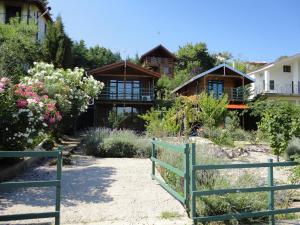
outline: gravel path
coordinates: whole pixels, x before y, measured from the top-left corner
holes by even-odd
[[[79,156],[74,156],[75,165],[71,166],[67,166],[63,167],[62,182],[61,224],[69,224],[138,225],[167,225],[179,224],[177,225],[191,224],[182,205],[164,190],[154,181],[150,178],[151,164],[150,160],[146,159],[97,159],[89,157]],[[50,211],[54,210],[54,204],[55,188],[30,188],[4,193],[0,193],[0,214],[6,214]],[[22,175],[18,180],[33,180],[54,178],[54,174],[55,168],[44,165],[31,170]],[[24,221],[10,224],[51,224],[51,219],[39,219],[41,220]],[[173,218],[165,219],[161,218],[162,213],[170,212]]]

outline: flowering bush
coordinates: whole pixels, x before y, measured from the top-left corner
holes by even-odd
[[[36,84],[42,82],[49,95],[50,98],[56,100],[57,106],[63,117],[63,122],[65,126],[71,125],[81,113],[87,110],[89,102],[91,98],[96,98],[101,90],[105,84],[95,80],[92,76],[84,76],[84,69],[75,68],[74,70],[55,69],[53,65],[45,63],[34,63],[34,67],[28,71],[30,76],[24,78],[22,81],[23,84],[30,85]]]
[[[0,133],[1,137],[0,148],[2,150],[22,150],[31,145],[36,137],[44,135],[44,133],[56,127],[58,122],[63,118],[60,113],[56,108],[55,102],[49,98],[45,89],[41,82],[37,82],[32,85],[18,84],[12,85],[9,79],[5,77],[0,79]]]

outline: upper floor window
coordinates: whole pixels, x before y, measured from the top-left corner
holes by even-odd
[[[275,90],[275,81],[274,80],[270,80],[270,90]]]
[[[289,65],[284,65],[283,68],[283,72],[291,72],[291,66]]]
[[[163,66],[163,72],[162,70],[163,74],[169,74],[170,72],[170,68],[167,66]]]
[[[21,7],[10,6],[6,6],[5,22],[5,23],[9,23],[10,19],[16,17],[21,17]]]

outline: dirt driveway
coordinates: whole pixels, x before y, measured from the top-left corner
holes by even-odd
[[[147,225],[170,225],[176,224],[180,225],[191,224],[182,205],[164,190],[154,181],[150,178],[151,162],[147,159],[97,159],[90,157],[78,156],[74,156],[75,166],[67,166],[63,168],[62,183],[61,224],[78,224]],[[54,211],[54,203],[55,188],[32,188],[30,189],[23,189],[0,194],[0,215],[5,214],[35,212]],[[44,165],[31,170],[22,175],[18,180],[37,180],[53,178],[55,168]],[[24,221],[10,224],[51,224],[55,220],[43,219],[38,220]]]

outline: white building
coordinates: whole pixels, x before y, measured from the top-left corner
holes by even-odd
[[[43,2],[40,0],[0,0],[0,23],[8,23],[10,19],[14,17],[18,17],[22,19],[23,21],[30,22],[28,21],[32,20],[35,22],[38,27],[38,31],[37,38],[40,40],[44,38],[46,32],[47,26],[47,22],[52,20],[49,12],[50,8],[45,6]]]
[[[248,74],[251,77],[255,79],[255,81],[252,85],[253,96],[251,97],[255,97],[258,95],[263,95],[270,99],[275,99],[286,100],[300,105],[300,53],[295,55],[288,57],[282,59],[266,65],[261,68],[254,71]]]

